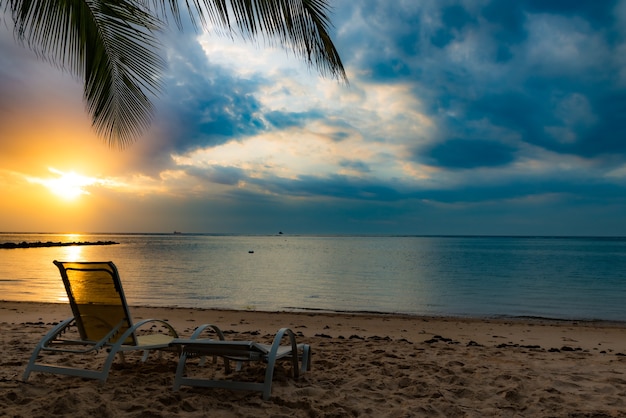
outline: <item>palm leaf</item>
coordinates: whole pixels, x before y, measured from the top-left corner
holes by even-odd
[[[275,42],[289,51],[293,51],[298,58],[303,59],[310,65],[316,68],[321,74],[347,82],[347,77],[340,56],[333,43],[328,31],[331,24],[328,14],[330,8],[328,0],[194,0],[186,3],[192,20],[196,24],[194,17],[198,16],[203,27],[208,28],[207,22],[211,23],[214,29],[231,35],[236,32],[248,39],[254,39],[261,37],[270,42]],[[180,11],[177,7],[177,0],[152,0],[153,8],[163,10],[169,3],[171,13],[177,23],[180,22]],[[166,18],[162,13],[159,17]]]
[[[157,22],[152,15],[124,1],[117,4],[108,1],[97,4],[101,7],[95,15],[96,27],[100,29],[94,36],[91,45],[97,45],[97,48],[87,48],[87,67],[85,72],[88,76],[85,81],[85,97],[97,131],[106,137],[114,140],[123,145],[138,137],[150,124],[152,117],[152,105],[146,94],[155,95],[160,89],[160,77],[164,64],[157,52],[158,48],[157,42],[150,31],[157,28]]]
[[[164,64],[157,53],[158,45],[152,32],[160,27],[160,21],[150,12],[140,7],[134,1],[119,0],[12,0],[11,9],[17,38],[25,43],[39,55],[84,79],[84,98],[94,126],[97,132],[111,143],[123,146],[133,141],[150,124],[152,117],[152,105],[147,95],[157,93],[160,87],[159,78]]]
[[[157,94],[161,89],[160,79],[164,64],[158,53],[160,48],[154,32],[163,28],[164,20],[171,18],[181,27],[181,11],[176,0],[0,0],[0,9],[10,9],[17,39],[25,43],[39,55],[83,79],[85,103],[97,133],[113,144],[123,147],[138,138],[152,122],[153,109],[149,96]],[[247,40],[262,37],[272,42],[276,42],[318,69],[322,75],[327,75],[347,81],[343,65],[328,33],[330,23],[327,13],[329,7],[327,0],[186,0],[187,9],[195,25],[199,24],[230,35],[240,32]]]

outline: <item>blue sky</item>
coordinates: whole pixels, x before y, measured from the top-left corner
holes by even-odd
[[[427,1],[343,1],[333,2],[333,37],[349,76],[349,85],[322,78],[291,55],[262,43],[254,45],[206,34],[169,32],[163,39],[168,67],[163,94],[155,99],[157,114],[151,130],[128,150],[112,150],[92,133],[83,108],[79,83],[15,45],[8,30],[0,33],[0,52],[4,58],[0,64],[0,182],[17,203],[0,205],[0,231],[166,232],[313,233],[572,235],[626,235],[626,28],[626,1],[505,0]],[[47,178],[73,170],[88,178],[81,199],[91,199],[91,206],[68,217],[53,217],[63,207],[50,203],[50,217],[32,210],[32,202],[20,195],[26,187],[40,187]],[[51,158],[64,148],[63,157]],[[55,132],[44,139],[40,133]]]

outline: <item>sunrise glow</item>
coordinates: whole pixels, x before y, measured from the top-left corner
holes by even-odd
[[[32,178],[29,180],[34,183],[38,183],[46,187],[52,193],[57,196],[69,201],[77,199],[78,197],[89,193],[85,188],[97,183],[98,179],[85,176],[72,172],[64,172],[53,168],[49,168],[49,171],[57,175],[57,177],[44,179]]]

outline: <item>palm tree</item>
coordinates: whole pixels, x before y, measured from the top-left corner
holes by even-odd
[[[4,10],[12,19],[16,39],[33,50],[41,57],[72,73],[84,80],[84,100],[96,132],[111,144],[123,147],[137,139],[152,122],[153,108],[150,97],[161,92],[160,76],[166,64],[159,54],[158,33],[173,19],[178,28],[182,28],[182,16],[178,0],[0,0],[0,10]],[[328,15],[329,5],[327,0],[195,0],[184,2],[195,27],[200,27],[231,36],[238,34],[249,40],[263,38],[291,51],[325,76],[348,81],[339,55],[328,33],[330,22]]]

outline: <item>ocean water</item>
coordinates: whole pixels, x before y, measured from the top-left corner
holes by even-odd
[[[33,242],[114,241],[120,244],[108,246],[78,246],[18,249],[0,249],[0,300],[68,303],[61,280],[53,261],[114,261],[120,272],[127,299],[131,305],[168,306],[264,310],[358,311],[468,317],[525,316],[562,319],[626,321],[626,238],[512,237],[325,236],[265,236],[178,234],[119,234],[77,235],[53,234],[0,234],[0,242]]]

